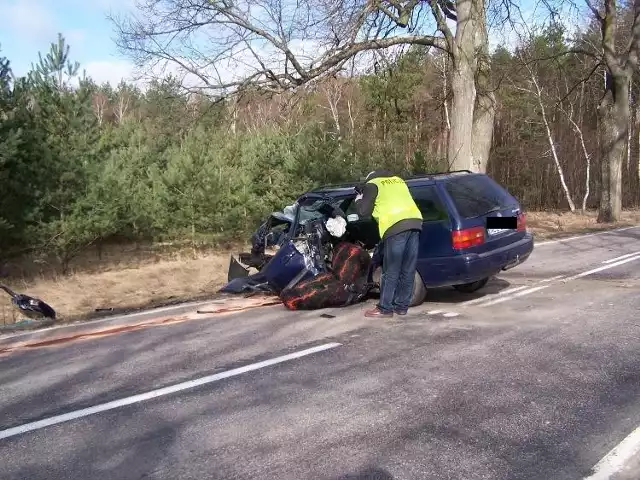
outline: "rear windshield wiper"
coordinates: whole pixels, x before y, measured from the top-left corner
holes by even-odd
[[[498,206],[497,206],[485,212],[472,217],[468,217],[471,219],[474,219],[488,214],[491,213],[502,210],[502,209],[506,207]]]

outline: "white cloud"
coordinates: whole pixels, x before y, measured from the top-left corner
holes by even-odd
[[[97,84],[108,83],[115,87],[121,80],[130,81],[133,77],[134,67],[130,62],[123,60],[97,60],[95,61],[90,61],[80,67],[86,71],[87,76],[92,78]]]
[[[39,2],[31,0],[16,0],[16,1],[4,3],[0,10],[0,15],[3,19],[3,25],[7,26],[14,34],[26,39],[28,41],[38,42],[50,40],[55,37],[57,21],[54,14]]]

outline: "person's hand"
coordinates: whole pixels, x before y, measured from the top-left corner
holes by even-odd
[[[356,202],[362,200],[363,196],[363,194],[361,193],[359,194],[355,197],[355,200]]]

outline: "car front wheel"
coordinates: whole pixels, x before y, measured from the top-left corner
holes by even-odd
[[[454,285],[453,287],[458,291],[464,293],[472,293],[484,287],[488,283],[489,278],[485,278],[480,280],[473,282],[465,284]]]

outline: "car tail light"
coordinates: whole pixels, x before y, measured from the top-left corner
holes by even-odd
[[[454,249],[460,249],[469,248],[483,243],[484,241],[485,232],[484,227],[476,227],[462,230],[456,230],[452,231],[452,241]]]
[[[525,213],[522,212],[517,214],[517,231],[526,231],[526,218]]]

